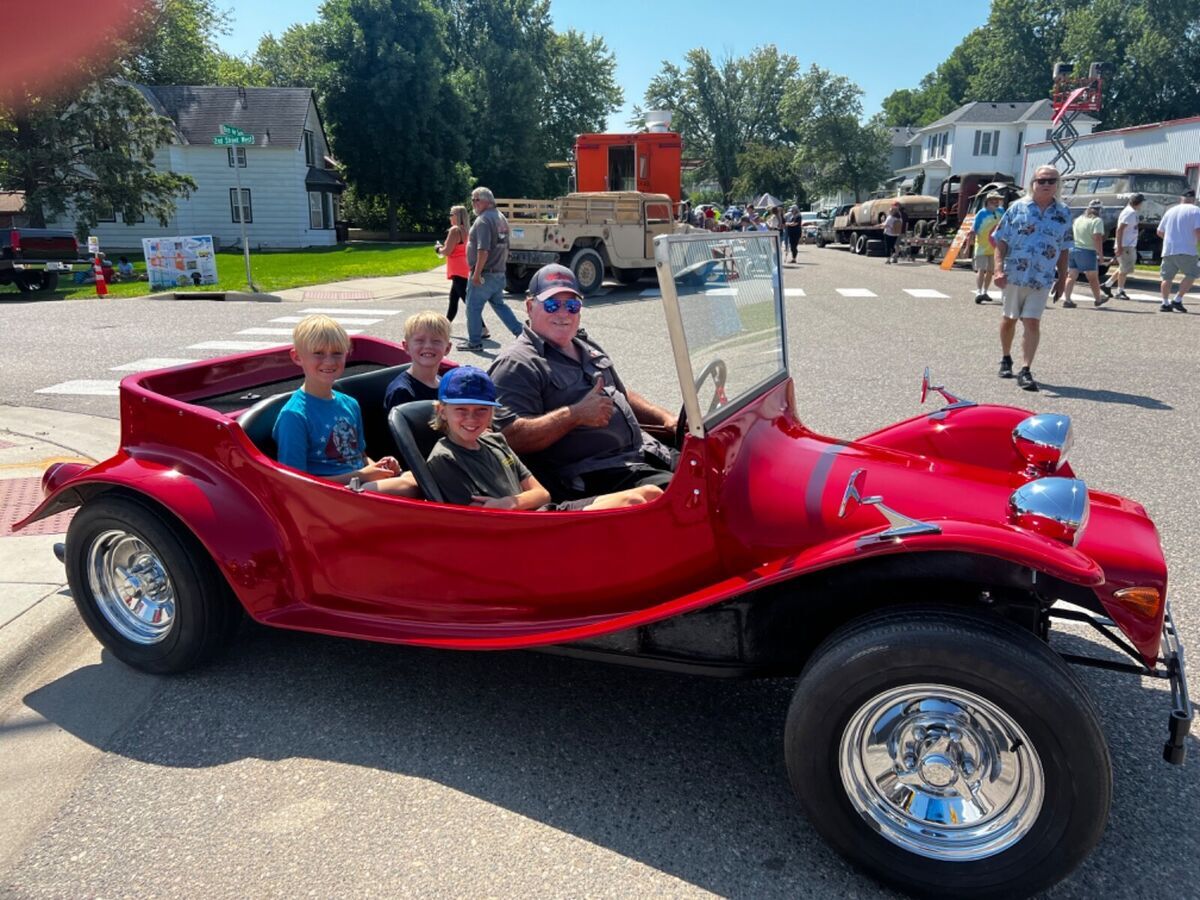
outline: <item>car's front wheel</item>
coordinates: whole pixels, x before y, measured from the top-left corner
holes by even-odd
[[[224,579],[200,542],[177,522],[147,504],[126,496],[102,495],[86,503],[71,521],[66,540],[65,563],[73,599],[84,621],[99,641],[116,657],[136,668],[155,673],[181,672],[200,663],[227,644],[241,617],[241,610]]]
[[[1023,897],[1057,882],[1084,859],[1103,835],[1111,798],[1111,762],[1092,702],[1061,659],[1031,634],[1003,623],[957,613],[926,610],[875,616],[834,633],[816,652],[801,677],[786,720],[785,749],[789,777],[811,823],[835,849],[882,880],[919,895],[954,893],[974,897]]]

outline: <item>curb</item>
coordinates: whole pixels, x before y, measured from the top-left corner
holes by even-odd
[[[64,587],[53,591],[4,626],[4,640],[0,642],[0,684],[9,687],[54,656],[68,643],[87,630],[72,601],[59,593]]]

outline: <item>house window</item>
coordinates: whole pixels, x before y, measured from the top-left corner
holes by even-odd
[[[308,195],[310,218],[310,229],[320,229],[324,227],[323,218],[322,195],[318,192],[309,191]]]
[[[115,208],[110,204],[101,202],[97,214],[97,221],[101,223],[111,222],[116,223],[116,215]]]
[[[1022,150],[1024,133],[1022,130],[1017,136],[1016,154],[1020,154]]]
[[[315,165],[315,155],[314,136],[312,131],[306,130],[303,133],[303,140],[306,164],[310,166]]]
[[[1198,177],[1200,175],[1200,163],[1190,163],[1185,166],[1185,178],[1192,189],[1197,189]]]
[[[231,146],[227,147],[228,157],[228,163],[229,167],[234,167],[236,157],[236,163],[237,167],[243,168],[247,166],[246,159],[246,148],[243,146]]]
[[[237,200],[237,188],[229,188],[232,222],[239,223],[242,221],[241,215],[244,215],[244,221],[251,224],[253,220],[251,197],[251,190],[246,188],[241,189],[241,197],[242,201],[240,209]]]
[[[142,224],[146,222],[144,213],[138,215],[135,220],[123,215],[123,218],[128,226],[131,226],[135,224]]]
[[[999,130],[993,130],[987,131],[975,130],[974,145],[973,155],[977,156],[994,156],[998,155],[999,136]]]

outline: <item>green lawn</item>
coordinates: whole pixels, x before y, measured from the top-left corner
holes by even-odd
[[[251,251],[251,269],[256,286],[267,292],[289,288],[373,276],[390,276],[423,271],[436,267],[441,262],[430,244],[397,246],[356,244],[331,247],[273,251]],[[178,290],[242,290],[247,290],[242,253],[234,251],[217,253],[218,284]],[[67,276],[60,279],[60,286],[52,295],[69,299],[96,295],[94,284],[74,285]],[[150,293],[148,281],[135,281],[108,285],[109,297],[143,296]],[[144,273],[145,265],[141,254],[118,254],[109,256],[115,265],[120,255],[128,255],[138,273]],[[7,287],[0,290],[16,293],[16,287]]]

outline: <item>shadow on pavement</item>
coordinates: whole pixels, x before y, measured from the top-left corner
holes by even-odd
[[[1043,393],[1048,393],[1053,397],[1062,397],[1072,399],[1082,399],[1096,402],[1125,404],[1158,411],[1167,411],[1175,408],[1170,405],[1151,397],[1110,390],[1081,388],[1076,386],[1052,384],[1039,379],[1038,383]]]
[[[463,653],[385,646],[250,627],[228,654],[200,672],[158,681],[162,687],[129,726],[113,736],[77,700],[128,680],[130,670],[106,653],[102,663],[80,669],[28,695],[24,701],[43,717],[99,749],[155,767],[210,768],[245,759],[273,761],[299,757],[364,767],[434,781],[599,845],[721,895],[763,897],[894,896],[840,861],[805,821],[789,787],[782,756],[783,721],[793,688],[792,680],[736,681],[652,673],[531,653]],[[156,779],[152,769],[134,771],[137,778]],[[365,824],[343,821],[348,832]]]

